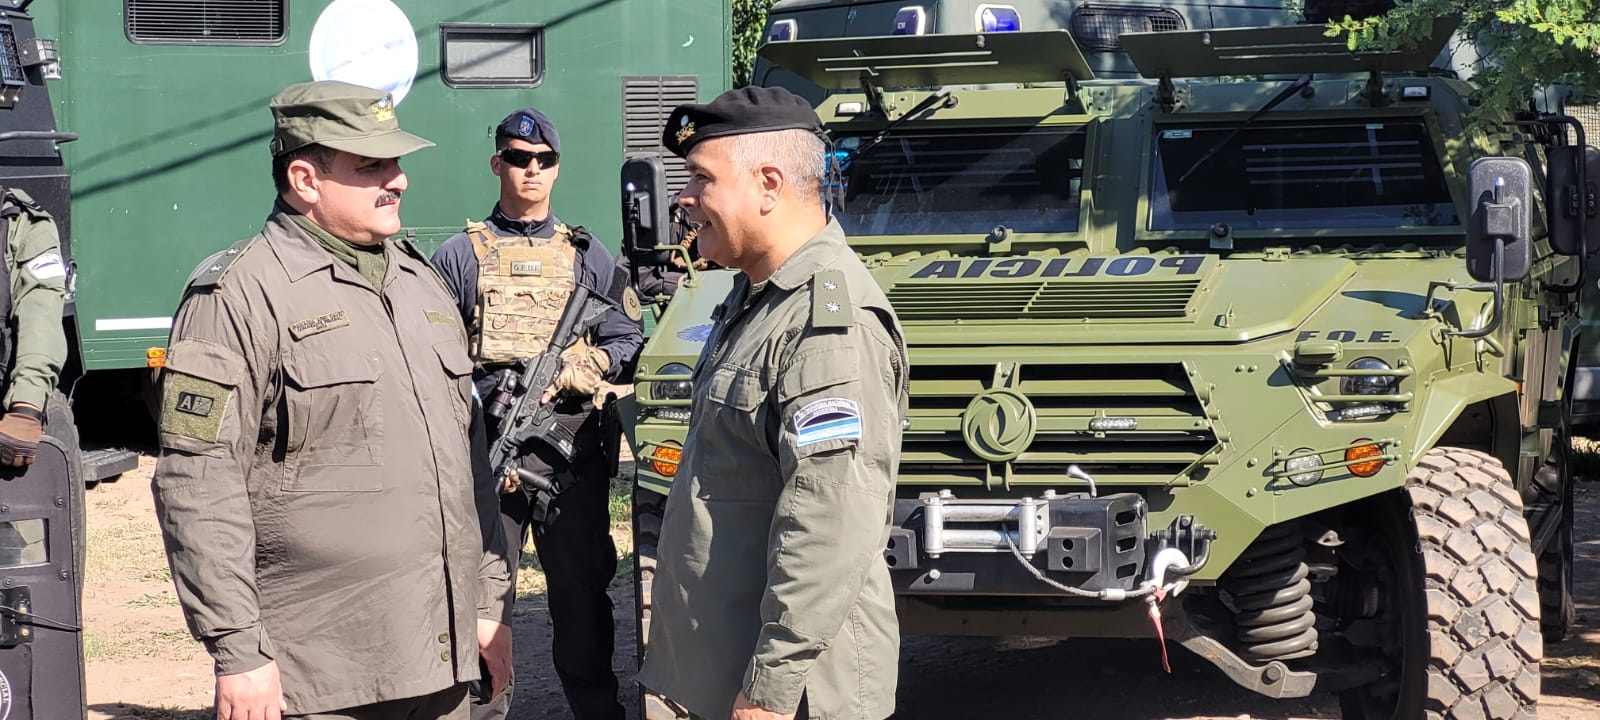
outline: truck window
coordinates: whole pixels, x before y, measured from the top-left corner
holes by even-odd
[[[1239,229],[1450,226],[1460,223],[1430,137],[1422,120],[1400,120],[1258,125],[1245,128],[1202,162],[1201,157],[1234,129],[1229,125],[1187,128],[1162,127],[1155,130],[1150,211],[1150,230],[1205,230],[1220,222]]]
[[[985,234],[1000,224],[1020,233],[1057,233],[1077,231],[1085,143],[1083,128],[1038,128],[1020,130],[897,131],[879,144],[870,146],[871,134],[838,138],[839,156],[848,156],[858,147],[869,146],[843,167],[843,203],[833,211],[848,235]]]

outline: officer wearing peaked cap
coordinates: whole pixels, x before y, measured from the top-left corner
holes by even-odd
[[[205,260],[191,277],[174,323],[161,385],[160,456],[152,484],[171,569],[187,622],[214,659],[218,718],[468,718],[469,683],[480,679],[480,652],[498,688],[508,677],[510,631],[500,621],[510,590],[502,536],[474,475],[488,473],[482,437],[473,440],[470,370],[465,333],[447,289],[417,249],[388,239],[400,230],[399,206],[408,182],[397,158],[433,144],[401,129],[389,94],[340,82],[291,85],[272,99],[275,206],[261,232]]]
[[[907,362],[900,324],[880,289],[824,210],[820,198],[824,152],[817,116],[804,101],[783,89],[745,88],[723,94],[708,104],[680,106],[670,115],[662,137],[667,149],[685,158],[691,178],[679,201],[698,228],[699,251],[711,261],[741,270],[722,305],[694,373],[689,427],[681,464],[666,504],[653,589],[653,610],[641,683],[703,718],[843,718],[877,720],[893,713],[899,634],[884,557],[907,394]]]

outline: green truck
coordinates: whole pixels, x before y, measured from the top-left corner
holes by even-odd
[[[392,90],[407,128],[439,144],[406,160],[410,184],[403,232],[426,250],[490,210],[497,189],[487,167],[494,125],[510,110],[535,104],[549,114],[562,131],[566,156],[554,207],[568,221],[584,225],[614,248],[618,238],[612,171],[627,153],[658,149],[659,128],[671,107],[720,93],[730,84],[730,8],[721,0],[506,0],[475,2],[420,0],[121,0],[94,2],[37,1],[30,9],[57,57],[60,78],[51,81],[58,124],[81,138],[62,149],[70,172],[75,296],[70,324],[78,400],[103,410],[92,415],[120,425],[143,410],[154,366],[161,365],[171,321],[187,275],[202,258],[256,231],[271,206],[266,100],[287,84],[314,79],[339,79]]]
[[[1561,638],[1572,619],[1572,486],[1565,449],[1582,268],[1600,224],[1580,199],[1600,168],[1583,160],[1564,117],[1527,115],[1485,125],[1469,123],[1468,85],[1441,71],[1455,21],[1440,18],[1429,41],[1414,48],[1360,54],[1282,11],[1222,2],[1167,5],[793,0],[773,7],[755,79],[793,87],[815,101],[842,169],[829,184],[832,211],[898,311],[910,350],[910,427],[905,431],[891,538],[886,551],[904,633],[1158,638],[1201,655],[1240,685],[1276,699],[1339,692],[1345,718],[1534,718],[1544,642]],[[646,636],[660,511],[682,455],[691,374],[732,274],[692,272],[661,316],[638,364],[635,515],[642,636]],[[669,704],[646,697],[646,718],[673,717]],[[1278,27],[1229,28],[1231,16]]]

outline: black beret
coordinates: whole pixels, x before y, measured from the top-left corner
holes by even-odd
[[[560,140],[554,125],[546,115],[534,108],[523,108],[508,115],[496,128],[496,137],[519,139],[535,144],[542,142],[555,151],[560,151]]]
[[[662,137],[662,144],[675,155],[685,158],[695,144],[705,139],[743,134],[795,129],[821,133],[821,125],[813,108],[802,98],[783,88],[747,87],[725,92],[706,104],[688,104],[677,106],[669,116]]]

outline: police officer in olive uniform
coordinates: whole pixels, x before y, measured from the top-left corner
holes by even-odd
[[[613,605],[606,591],[616,571],[616,550],[611,537],[608,499],[610,462],[601,448],[608,440],[595,404],[642,344],[637,302],[611,311],[588,336],[562,350],[563,367],[554,388],[545,389],[544,400],[555,403],[558,421],[576,437],[575,451],[570,460],[542,440],[530,440],[517,459],[519,467],[551,480],[561,491],[550,499],[524,484],[502,488],[501,512],[511,547],[513,578],[523,535],[530,526],[548,586],[547,596],[553,629],[552,656],[570,708],[578,720],[621,720],[624,715],[611,662],[614,648]],[[583,228],[566,225],[551,212],[551,192],[560,170],[560,138],[552,121],[536,108],[513,111],[497,126],[495,151],[488,163],[499,184],[499,200],[487,218],[445,241],[432,258],[454,295],[460,315],[469,328],[478,390],[490,412],[491,438],[503,418],[492,417],[503,377],[518,370],[518,361],[545,352],[577,282],[601,296],[611,295],[612,284],[627,282],[607,249]],[[474,713],[477,718],[505,717],[512,699],[510,692]]]
[[[479,499],[474,474],[488,474],[485,447],[468,439],[473,417],[467,338],[448,290],[420,252],[406,242],[387,239],[400,230],[399,203],[408,183],[397,158],[433,144],[400,129],[390,94],[334,81],[292,85],[273,98],[273,174],[279,195],[262,232],[206,259],[191,276],[174,323],[161,385],[160,456],[152,484],[171,569],[190,629],[215,659],[218,718],[468,718],[470,682],[485,679],[498,689],[508,677],[510,630],[501,623],[511,590],[492,496]],[[480,678],[480,653],[493,675]]]
[[[0,307],[10,308],[8,321],[0,331],[0,362],[6,362],[4,399],[5,413],[0,419],[0,464],[17,467],[31,464],[44,431],[46,403],[57,381],[68,352],[62,321],[67,272],[59,247],[59,236],[53,218],[20,189],[0,188],[0,226],[6,242],[3,269],[7,276],[0,284]]]
[[[807,713],[816,718],[877,720],[892,714],[897,673],[898,632],[885,550],[907,397],[907,359],[901,328],[884,295],[820,204],[824,149],[817,117],[803,99],[779,88],[745,88],[725,93],[708,104],[679,106],[669,117],[662,143],[687,161],[691,179],[681,195],[704,257],[741,271],[714,317],[713,330],[694,370],[691,418],[680,469],[667,500],[660,539],[649,642],[639,682],[706,719],[791,718]]]

